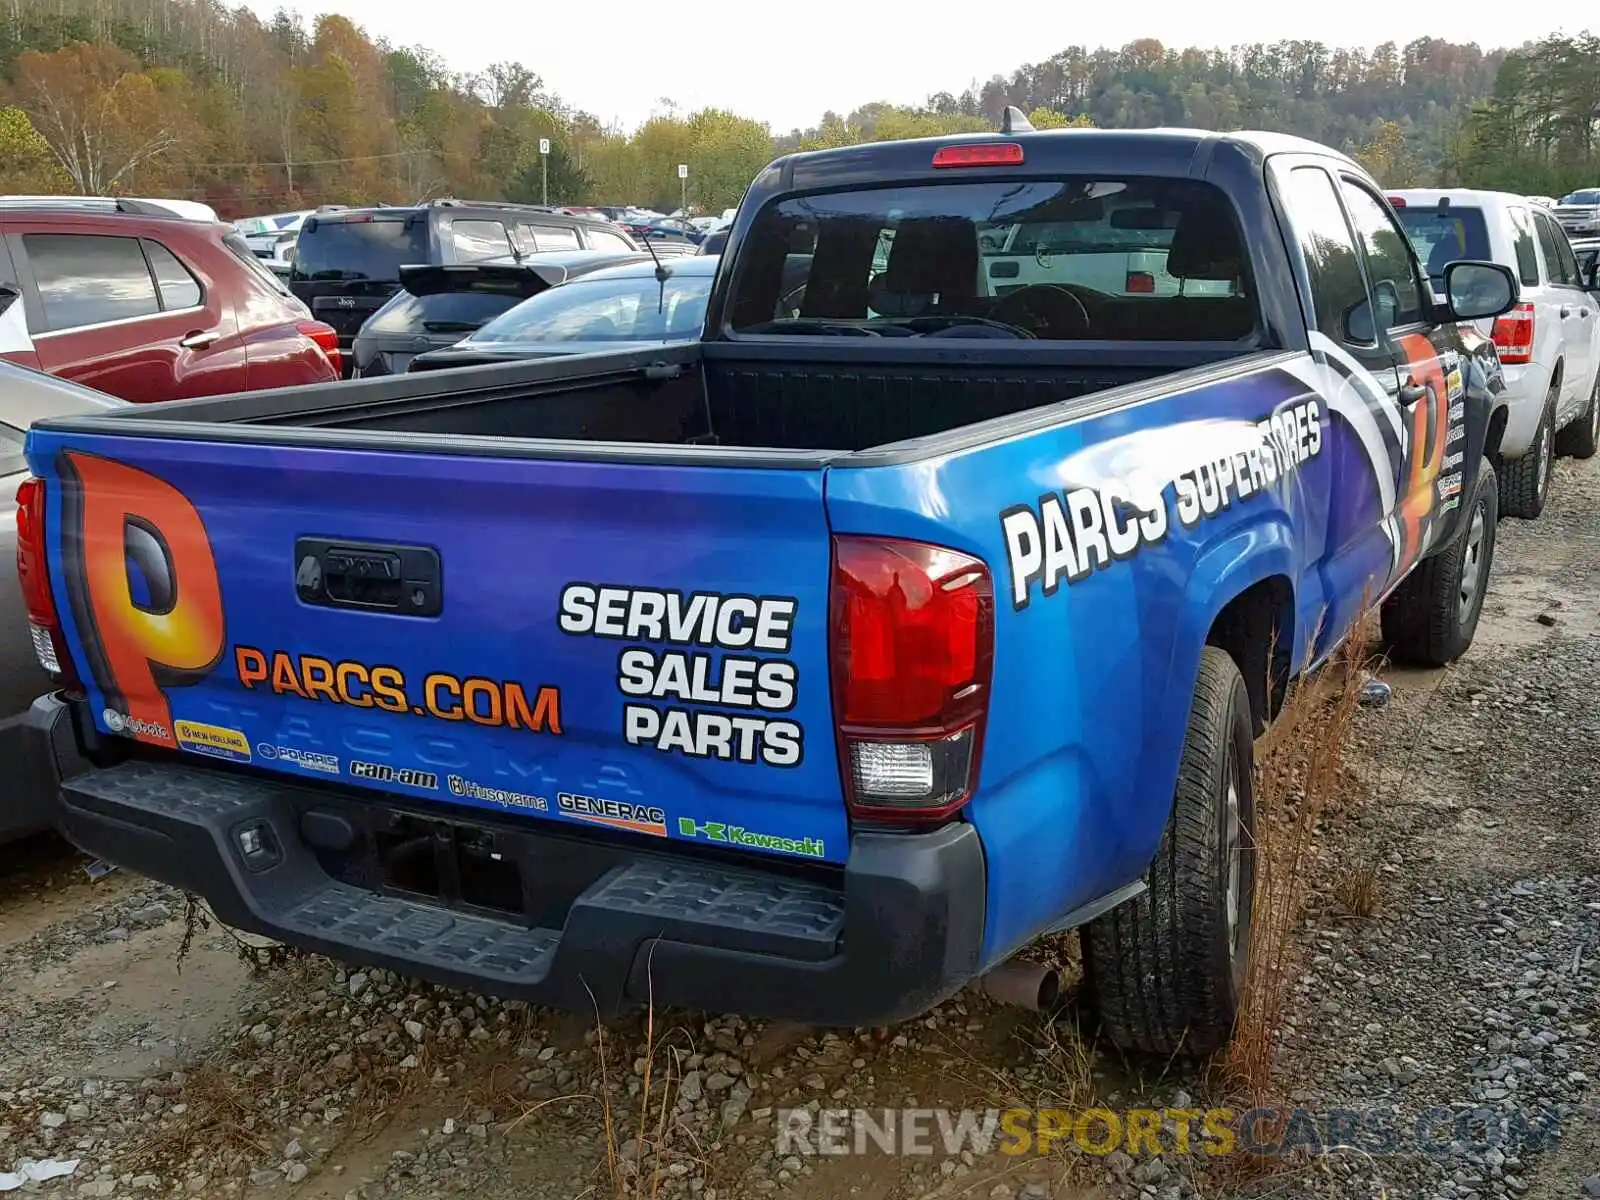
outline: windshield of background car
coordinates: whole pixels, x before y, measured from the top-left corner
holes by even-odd
[[[440,293],[418,296],[403,291],[367,321],[361,332],[375,334],[458,333],[463,334],[475,331],[519,302],[520,297],[476,292]]]
[[[663,285],[651,274],[634,277],[578,280],[552,289],[524,301],[471,336],[471,343],[691,340],[700,334],[712,281],[711,276],[671,276]]]
[[[950,332],[948,336],[1025,336],[1049,340],[1239,340],[1258,326],[1248,262],[1235,213],[1225,195],[1211,185],[1187,179],[1058,177],[1050,180],[954,182],[796,196],[769,203],[758,215],[746,239],[732,281],[728,312],[733,331],[749,333],[796,332],[853,325],[888,334]]]
[[[1484,215],[1480,208],[1451,205],[1447,208],[1408,207],[1397,210],[1397,215],[1432,282],[1442,283],[1444,267],[1451,262],[1464,260],[1491,261],[1492,257]]]
[[[429,262],[426,221],[393,217],[364,220],[320,220],[301,228],[292,277],[298,280],[370,280],[393,282],[399,280],[398,269],[401,265]]]
[[[1587,189],[1573,192],[1563,197],[1559,203],[1563,205],[1584,205],[1595,206],[1600,205],[1600,189]]]

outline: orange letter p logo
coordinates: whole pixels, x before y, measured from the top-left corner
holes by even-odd
[[[214,558],[203,523],[192,504],[178,489],[146,472],[115,461],[68,450],[57,459],[62,486],[62,547],[68,593],[90,670],[109,707],[124,716],[126,731],[142,741],[175,747],[170,706],[162,688],[196,682],[217,663],[225,647],[222,603]]]

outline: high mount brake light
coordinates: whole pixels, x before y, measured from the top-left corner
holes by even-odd
[[[945,146],[935,152],[932,162],[934,168],[947,168],[1022,165],[1024,161],[1024,151],[1022,145],[1015,143],[980,143]]]
[[[44,480],[28,476],[18,486],[16,515],[17,531],[17,569],[33,647],[40,666],[63,686],[77,688],[78,682],[70,658],[66,653],[64,637],[49,586],[45,530],[46,490]]]
[[[1407,207],[1407,201],[1402,197],[1390,196],[1386,198],[1393,209],[1403,209]]]
[[[834,709],[846,798],[854,817],[903,824],[937,823],[948,818],[969,801],[975,786],[990,695],[994,639],[994,605],[991,573],[981,560],[947,548],[901,539],[839,536],[835,539],[830,620],[830,651]]]

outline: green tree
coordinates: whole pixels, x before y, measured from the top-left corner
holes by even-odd
[[[24,111],[16,107],[0,107],[0,191],[25,194],[54,194],[69,191],[73,180],[57,160],[49,145],[34,127]]]

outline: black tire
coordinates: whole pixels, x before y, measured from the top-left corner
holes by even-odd
[[[1600,374],[1597,374],[1596,383],[1585,410],[1570,424],[1556,435],[1555,452],[1560,455],[1581,459],[1591,458],[1600,446]]]
[[[1224,1045],[1232,1035],[1244,979],[1253,897],[1253,739],[1246,685],[1233,659],[1223,650],[1209,646],[1203,649],[1171,813],[1158,850],[1145,876],[1147,891],[1088,924],[1081,932],[1087,994],[1098,1011],[1104,1033],[1120,1048],[1154,1055],[1204,1057]],[[1229,915],[1229,879],[1233,884],[1233,919]]]
[[[1499,476],[1499,510],[1501,514],[1526,519],[1536,519],[1541,515],[1548,497],[1554,454],[1554,399],[1556,392],[1553,388],[1529,450],[1522,458],[1502,460]]]
[[[1382,634],[1392,660],[1406,664],[1433,667],[1443,666],[1460,657],[1472,644],[1492,570],[1498,515],[1498,501],[1505,488],[1497,483],[1492,464],[1482,460],[1474,494],[1463,510],[1461,531],[1452,545],[1419,564],[1381,606]]]

